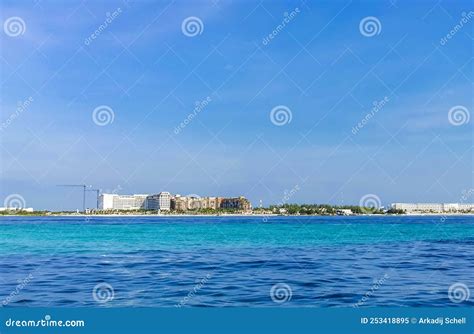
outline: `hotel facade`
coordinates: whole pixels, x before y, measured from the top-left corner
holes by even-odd
[[[206,197],[173,195],[168,192],[162,192],[152,195],[142,194],[128,195],[108,194],[106,193],[99,195],[99,210],[130,210],[179,211],[183,212],[201,209],[211,209],[215,210],[222,209],[234,209],[240,211],[250,211],[252,208],[251,203],[243,196],[230,198],[220,197]]]
[[[99,195],[99,210],[160,210],[165,211],[170,210],[170,204],[171,194],[168,192],[162,192],[155,195],[138,194],[130,195],[106,194],[106,193]]]
[[[474,204],[470,203],[392,203],[391,206],[392,209],[400,210],[404,210],[408,213],[438,213],[461,212],[463,213],[468,212],[474,212]]]

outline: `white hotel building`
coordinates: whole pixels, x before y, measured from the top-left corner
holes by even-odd
[[[171,193],[167,192],[162,192],[155,195],[140,194],[130,195],[106,194],[106,193],[99,195],[99,210],[170,210]]]
[[[169,211],[171,207],[171,194],[168,192],[162,192],[160,193],[155,195],[151,195],[146,198],[146,202],[145,205],[146,209],[151,210],[164,210]]]
[[[421,213],[432,213],[455,212],[474,212],[474,204],[464,203],[392,203],[391,206],[393,209],[402,210],[406,211],[408,213],[412,213],[416,212]]]

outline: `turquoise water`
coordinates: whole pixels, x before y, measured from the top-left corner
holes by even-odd
[[[471,299],[458,303],[449,298],[448,289],[452,284],[461,283],[468,287],[474,280],[474,217],[391,217],[273,217],[269,218],[255,217],[109,217],[102,218],[66,217],[1,217],[0,222],[0,296],[4,300],[9,296],[7,305],[56,306],[261,306],[368,306],[376,305],[399,306],[454,306],[472,304]],[[105,303],[97,302],[91,293],[95,286],[104,282],[113,287],[113,298]],[[284,285],[290,298],[281,302],[271,298],[271,288],[277,284]],[[31,275],[26,284],[18,289],[19,282],[24,282]]]

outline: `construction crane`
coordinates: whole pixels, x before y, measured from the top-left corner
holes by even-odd
[[[101,189],[86,189],[86,191],[95,191],[96,193],[97,198],[96,199],[96,209],[99,209],[99,197]]]
[[[57,186],[64,187],[79,187],[83,188],[83,212],[86,213],[85,203],[86,201],[86,191],[87,185],[83,184],[62,184],[64,185],[59,185]]]

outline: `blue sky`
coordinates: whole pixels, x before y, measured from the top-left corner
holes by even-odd
[[[291,192],[289,202],[308,203],[358,204],[365,195],[374,195],[385,205],[394,202],[460,202],[464,191],[473,188],[473,67],[473,4],[468,1],[262,1],[98,1],[1,1],[1,63],[1,197],[20,193],[27,205],[40,209],[80,209],[80,190],[57,188],[56,184],[85,183],[112,193],[155,193],[161,191],[184,194],[246,196],[256,205],[282,202]],[[93,121],[93,111],[103,105],[114,120],[102,126]],[[284,106],[283,116],[291,115],[291,121],[276,126],[269,116],[276,106]],[[194,36],[181,26],[188,17],[198,17],[198,33]],[[21,17],[19,33],[6,26],[11,17]],[[360,23],[366,18],[375,24],[375,33]],[[199,112],[193,112],[198,101],[210,100]],[[18,102],[33,99],[25,109],[18,112]],[[374,102],[387,98],[387,102],[373,113]],[[88,194],[88,207],[95,206],[94,194]],[[462,118],[457,121],[449,118],[450,109]],[[108,13],[115,18],[101,30]],[[452,30],[463,18],[468,18],[460,29]],[[177,133],[175,129],[186,119],[190,121]],[[274,37],[264,44],[264,40],[270,33]],[[278,29],[286,16],[288,22]],[[363,126],[353,130],[365,118]],[[89,37],[98,29],[94,40]]]

